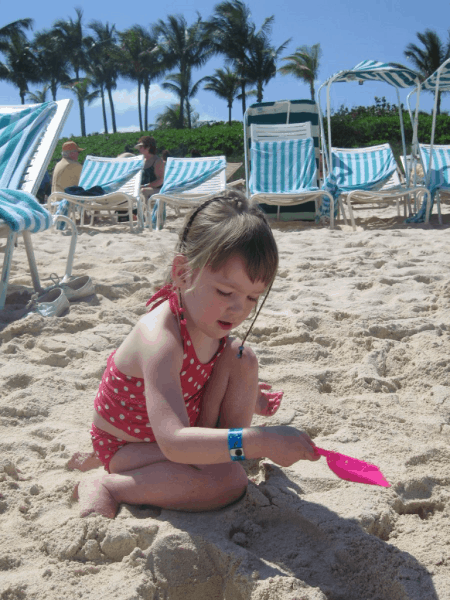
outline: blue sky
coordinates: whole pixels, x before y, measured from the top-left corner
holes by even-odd
[[[289,38],[293,38],[283,56],[290,54],[299,46],[320,43],[322,50],[321,66],[316,87],[335,72],[353,67],[362,60],[371,59],[408,64],[404,56],[404,51],[408,43],[417,43],[416,33],[429,28],[435,30],[444,42],[448,40],[449,18],[449,3],[438,0],[432,1],[432,10],[425,10],[423,0],[380,0],[376,3],[353,0],[302,2],[298,0],[247,0],[254,21],[259,27],[267,16],[275,15],[272,33],[273,44],[279,46]],[[75,4],[63,3],[58,0],[8,2],[0,0],[3,24],[25,17],[34,18],[34,32],[51,27],[55,19],[76,18],[75,5],[83,9],[85,26],[93,19],[114,24],[119,31],[137,24],[148,26],[170,14],[184,14],[189,24],[193,22],[198,10],[204,19],[210,18],[216,3],[203,0],[187,0],[159,2],[127,2],[123,0],[83,0]],[[392,103],[396,102],[395,90],[388,85],[369,83],[359,86],[355,83],[340,83],[332,87],[332,106],[337,109],[343,104],[349,106],[374,104],[374,96],[384,96]],[[133,84],[120,79],[114,95],[118,130],[138,130],[137,101],[137,89]],[[264,90],[264,101],[309,98],[309,86],[291,76],[277,75]],[[210,92],[201,90],[193,103],[202,120],[226,120],[228,116],[227,104]],[[157,84],[151,88],[149,122],[153,123],[157,114],[175,100]],[[86,108],[86,127],[88,133],[103,131],[100,101]],[[20,100],[17,88],[0,81],[0,104],[19,104]],[[63,132],[63,136],[80,135],[78,108],[75,101]],[[194,80],[213,74],[215,69],[224,67],[223,57],[214,57],[201,69],[194,72]],[[432,110],[432,95],[422,93],[421,108],[428,111]],[[235,101],[232,116],[235,120],[242,118],[240,102]],[[67,90],[59,90],[58,99],[73,96]],[[449,110],[448,99],[443,97],[442,110]],[[401,91],[401,100],[405,100],[407,92]]]

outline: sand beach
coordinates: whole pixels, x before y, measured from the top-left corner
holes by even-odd
[[[306,430],[317,445],[377,464],[392,486],[388,488],[353,483],[336,478],[324,459],[281,468],[266,460],[248,462],[249,486],[245,498],[224,510],[193,514],[123,504],[115,521],[95,515],[81,520],[72,493],[75,483],[89,474],[66,469],[73,452],[91,449],[89,433],[94,399],[109,353],[118,346],[146,309],[144,304],[163,279],[181,222],[170,210],[164,231],[132,234],[125,223],[80,227],[73,274],[91,276],[97,293],[73,304],[63,317],[17,319],[33,291],[22,240],[15,251],[7,306],[0,314],[0,600],[9,600],[321,600],[450,600],[450,207],[443,206],[443,226],[434,214],[431,225],[405,225],[393,209],[362,211],[356,233],[340,222],[334,230],[310,223],[273,224],[280,253],[280,272],[249,340],[259,359],[260,379],[285,392],[281,407],[274,417],[254,417],[254,424],[289,424]],[[50,273],[63,274],[70,237],[53,231],[32,236],[42,283],[50,285]]]

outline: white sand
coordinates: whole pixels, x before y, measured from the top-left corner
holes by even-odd
[[[132,235],[125,225],[85,228],[79,237],[73,274],[90,274],[96,286],[96,296],[73,304],[65,317],[45,319],[34,315],[30,320],[0,324],[0,600],[144,599],[191,600],[450,600],[450,270],[449,208],[442,226],[404,226],[398,218],[379,220],[380,211],[369,212],[355,234],[346,226],[333,231],[310,224],[275,225],[281,258],[280,274],[250,341],[260,360],[261,378],[286,391],[280,411],[271,419],[256,417],[254,423],[290,424],[306,430],[318,445],[378,464],[392,485],[390,489],[341,481],[328,468],[324,459],[317,463],[300,462],[285,470],[264,461],[249,466],[251,481],[246,498],[236,505],[214,513],[190,514],[124,505],[114,522],[100,517],[77,518],[77,504],[70,500],[74,482],[88,475],[66,470],[65,463],[76,450],[90,450],[89,433],[93,401],[108,354],[117,347],[145,309],[145,304],[169,259],[180,220],[171,217],[164,231]],[[33,237],[41,278],[63,273],[68,237],[46,232]],[[24,307],[32,289],[22,242],[15,253],[9,309]],[[14,317],[12,311],[1,313],[0,322]]]

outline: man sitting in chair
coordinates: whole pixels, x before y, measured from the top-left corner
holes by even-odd
[[[52,187],[51,192],[64,192],[65,188],[78,185],[82,169],[82,165],[78,161],[79,155],[84,149],[78,147],[78,145],[73,141],[67,141],[62,146],[62,158],[56,165],[53,172]]]

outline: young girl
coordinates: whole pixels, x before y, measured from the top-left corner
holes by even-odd
[[[109,473],[81,483],[78,490],[82,516],[95,512],[113,519],[120,503],[143,504],[189,511],[213,510],[234,502],[246,492],[247,476],[239,460],[267,457],[281,466],[288,466],[301,459],[318,460],[313,443],[305,433],[289,426],[251,427],[253,412],[264,412],[263,384],[258,385],[258,362],[250,347],[228,337],[229,332],[247,318],[270,287],[278,268],[278,251],[270,228],[262,211],[237,192],[225,192],[205,202],[188,215],[180,233],[176,256],[173,260],[170,282],[149,300],[150,310],[138,323],[119,348],[109,358],[95,402],[95,413],[91,433],[95,453]],[[274,411],[280,399],[276,395],[268,412]]]

